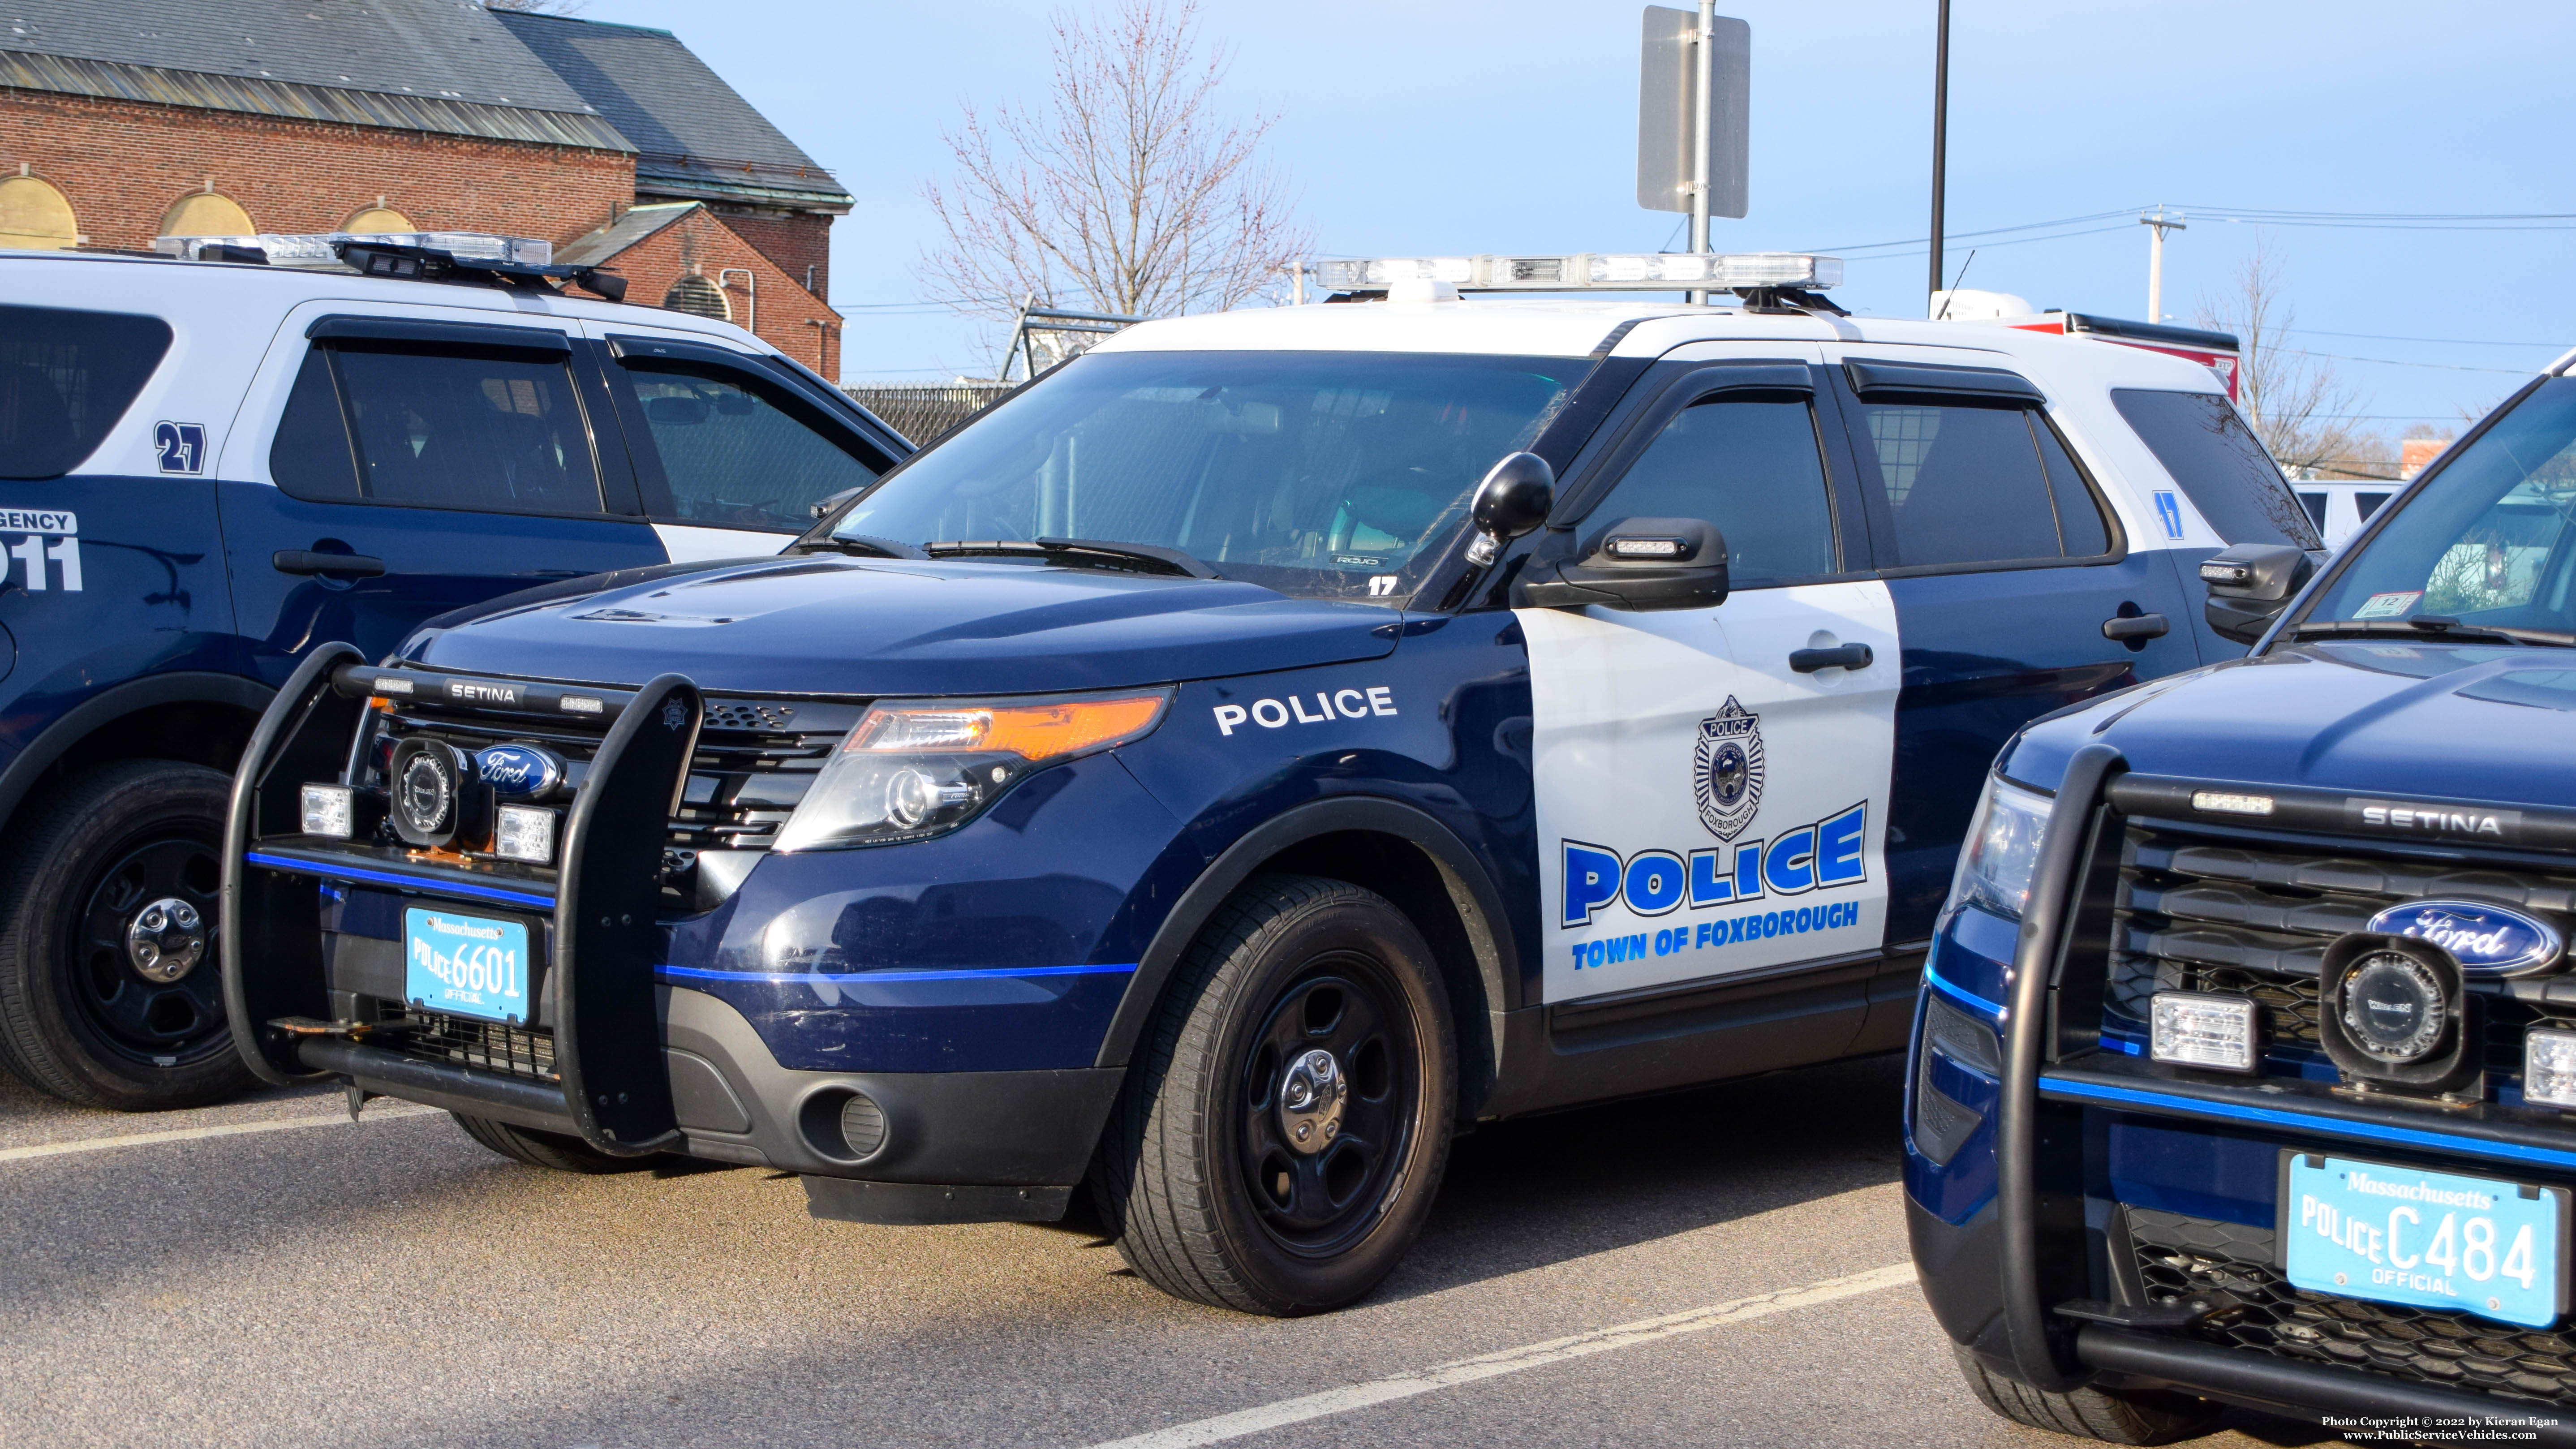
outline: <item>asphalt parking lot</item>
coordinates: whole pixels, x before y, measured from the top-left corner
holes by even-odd
[[[1367,1444],[2037,1446],[2073,1443],[1995,1421],[1966,1395],[1912,1281],[1899,1206],[1896,1062],[1880,1059],[1490,1128],[1459,1142],[1431,1227],[1404,1267],[1372,1300],[1334,1315],[1287,1322],[1238,1316],[1170,1300],[1123,1272],[1114,1249],[1075,1226],[868,1227],[811,1221],[796,1182],[747,1168],[579,1178],[509,1163],[472,1143],[444,1114],[378,1101],[352,1126],[337,1092],[272,1093],[225,1107],[145,1118],[90,1112],[0,1086],[0,1344],[0,1442],[16,1445],[682,1446]],[[2243,1420],[2211,1446],[2321,1443],[2299,1426]]]

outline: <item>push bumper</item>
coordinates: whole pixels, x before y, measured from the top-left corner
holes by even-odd
[[[565,826],[560,869],[551,880],[495,877],[458,867],[337,855],[298,838],[301,783],[338,778],[378,675],[343,645],[308,658],[263,719],[235,781],[225,864],[223,922],[227,996],[237,1045],[256,1073],[279,1084],[336,1075],[360,1090],[577,1138],[615,1156],[668,1152],[792,1171],[806,1177],[815,1216],[882,1223],[1061,1217],[1124,1076],[1117,1068],[957,1072],[826,1072],[784,1068],[740,1011],[707,993],[655,982],[660,854],[666,811],[687,773],[702,704],[689,681],[669,675],[631,693],[604,691],[614,717]],[[400,1035],[352,1018],[325,951],[320,883],[337,879],[470,909],[503,884],[545,907],[546,977],[533,993],[547,1001],[553,1072],[503,1070],[405,1051]]]

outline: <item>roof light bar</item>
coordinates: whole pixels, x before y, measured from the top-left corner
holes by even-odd
[[[1315,260],[1311,268],[1321,286],[1335,290],[1379,290],[1404,281],[1444,282],[1465,291],[1668,291],[1680,288],[1794,288],[1813,291],[1840,285],[1844,263],[1837,257],[1790,253],[1714,254],[1584,254],[1552,256],[1478,256]]]
[[[457,259],[543,267],[552,264],[552,242],[540,239],[462,232],[359,233],[336,232],[317,234],[270,234],[163,236],[156,238],[155,249],[171,257],[200,258],[207,248],[257,249],[275,266],[333,268],[344,266],[337,247],[346,244],[415,248],[444,253]]]

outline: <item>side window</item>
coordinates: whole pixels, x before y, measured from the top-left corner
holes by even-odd
[[[2225,543],[2293,544],[2306,550],[2323,547],[2315,529],[2274,462],[2225,398],[2215,394],[2115,388],[2111,394],[2116,408]]]
[[[2042,416],[2026,407],[1973,402],[1879,401],[1863,398],[1852,405],[1855,450],[1861,462],[1863,492],[1891,525],[1892,541],[1880,539],[1883,566],[1915,567],[2021,563],[2107,553],[2108,531],[2090,489]]]
[[[1717,398],[1691,405],[1671,420],[1587,517],[1588,525],[1605,525],[1625,517],[1697,518],[1716,525],[1727,543],[1731,586],[1744,587],[1837,573],[1833,522],[1811,405],[1807,402]]]
[[[0,305],[0,479],[38,480],[67,473],[93,452],[152,375],[173,338],[169,326],[154,316]]]
[[[631,364],[623,371],[659,465],[667,497],[647,497],[647,513],[670,522],[798,531],[812,525],[811,505],[836,493],[872,482],[882,470],[880,460],[858,456],[856,439],[845,442],[833,425],[782,390],[773,390],[727,368],[662,365],[646,368]]]
[[[271,452],[271,475],[284,492],[305,499],[533,514],[599,514],[605,510],[587,425],[565,362],[516,356],[344,346],[313,348],[299,373]]]

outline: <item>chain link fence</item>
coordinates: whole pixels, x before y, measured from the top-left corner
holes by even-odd
[[[922,446],[991,405],[1015,385],[1007,382],[957,382],[933,384],[884,383],[848,385],[844,389],[853,399],[916,444]]]

